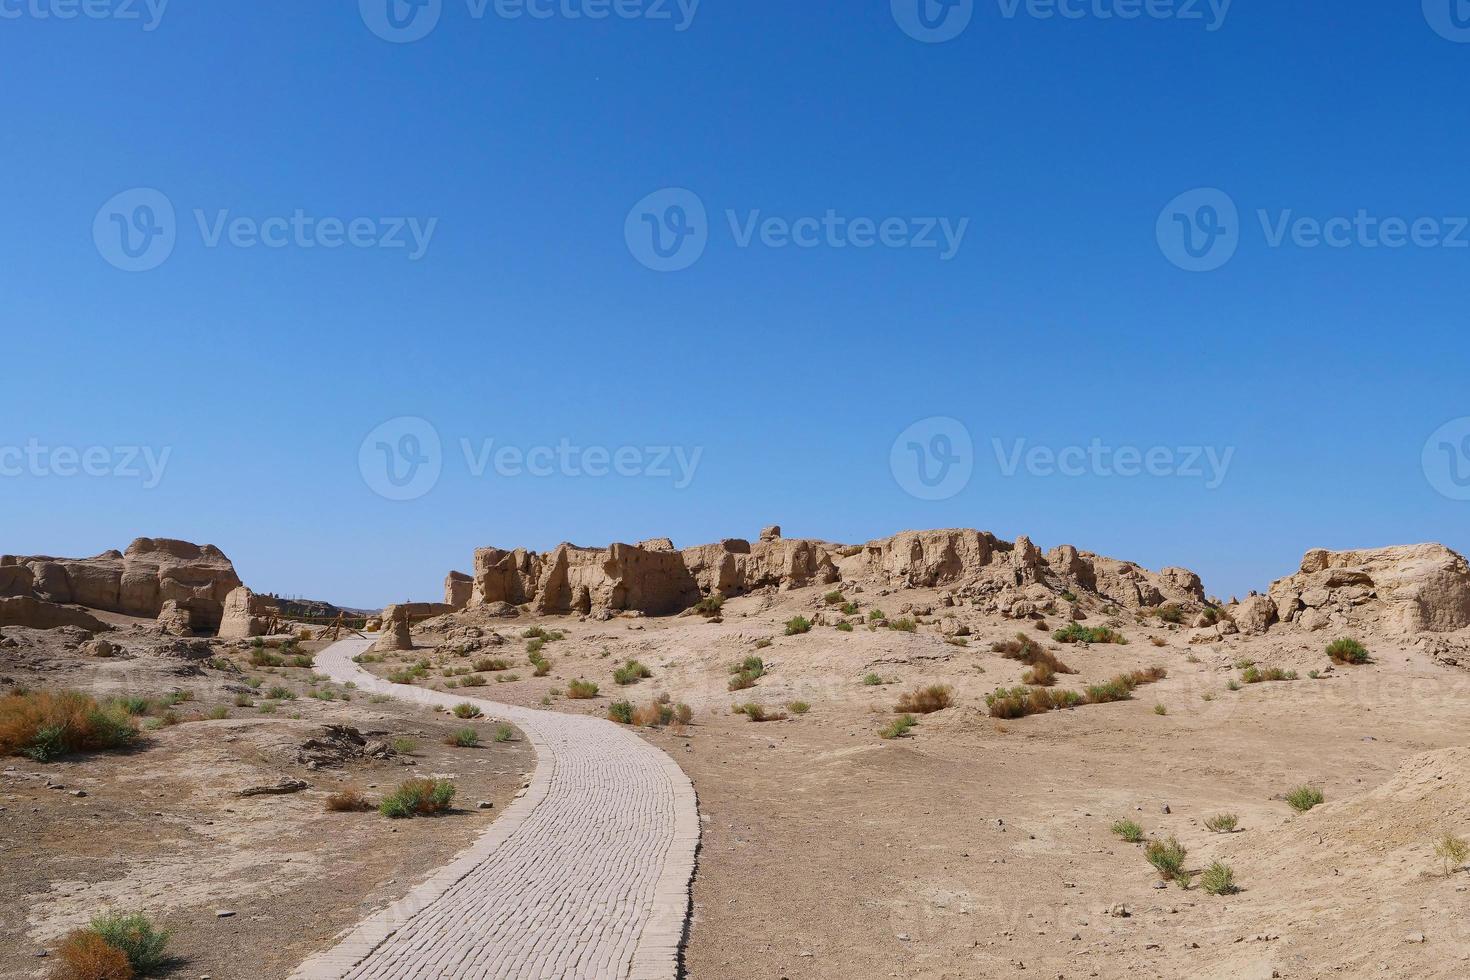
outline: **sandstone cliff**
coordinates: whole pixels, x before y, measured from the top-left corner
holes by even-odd
[[[27,597],[63,604],[74,604],[131,616],[157,618],[170,600],[177,604],[170,610],[186,610],[193,628],[211,630],[219,626],[226,596],[242,584],[230,560],[213,545],[201,546],[177,540],[138,538],[122,554],[114,550],[88,559],[70,559],[45,556],[0,556],[0,596]]]
[[[906,532],[858,546],[807,539],[786,539],[775,526],[763,530],[760,540],[730,539],[677,551],[667,538],[597,549],[564,544],[545,554],[522,549],[481,548],[475,553],[474,574],[451,573],[446,582],[446,603],[457,609],[497,604],[525,605],[540,614],[577,613],[603,616],[627,610],[659,615],[678,613],[711,595],[733,596],[764,589],[790,589],[848,581],[903,588],[942,588],[974,601],[1004,610],[1071,592],[1093,595],[1101,601],[1137,609],[1169,603],[1203,605],[1205,597],[1198,575],[1174,567],[1155,574],[1129,562],[1105,558],[1064,545],[1046,556],[1025,536],[1012,543],[980,530],[962,529]]]

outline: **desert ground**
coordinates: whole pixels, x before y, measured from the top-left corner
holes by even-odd
[[[993,561],[939,575],[973,581],[927,585],[866,573],[849,554],[828,573],[769,584],[662,615],[631,609],[556,610],[479,595],[416,615],[385,611],[376,645],[356,661],[383,682],[529,709],[615,719],[676,761],[696,790],[700,838],[679,970],[692,978],[1470,977],[1470,875],[1435,852],[1444,837],[1470,835],[1470,645],[1465,628],[1415,629],[1458,601],[1460,559],[1418,552],[1305,563],[1269,595],[1228,602],[1203,597],[1186,575],[1137,578],[1143,603],[1115,603],[1102,558],[1086,589],[1050,572],[1074,562],[1070,552],[1040,562],[1030,583],[994,574]],[[170,976],[283,977],[367,913],[395,901],[493,825],[536,767],[524,738],[495,743],[496,717],[475,721],[487,737],[473,750],[442,744],[463,723],[442,712],[327,682],[306,665],[329,641],[266,637],[165,639],[145,619],[106,615],[119,651],[103,658],[78,627],[3,629],[0,683],[153,698],[136,746],[42,764],[14,756],[0,774],[0,843],[8,872],[0,886],[0,964],[5,976],[47,977],[56,941],[104,907],[144,908],[173,932]],[[379,796],[408,772],[456,780],[456,809],[441,818],[387,821],[375,813],[324,812],[326,794],[348,787]],[[1071,705],[1013,718],[994,694],[1024,687],[1080,693]],[[1146,840],[1177,840],[1184,852],[1170,881],[1114,827],[1131,820]],[[1350,636],[1367,651],[1359,663],[1329,658],[1328,644]],[[310,785],[296,792],[239,798],[239,790],[297,779]],[[350,726],[363,740],[310,751],[335,726]],[[497,587],[498,551],[476,570],[476,589]],[[1059,665],[1047,688],[1016,652]],[[1320,791],[1323,803],[1299,809],[1287,798],[1301,786]],[[1228,866],[1234,886],[1212,890],[1207,868]],[[1132,673],[1134,681],[1110,697],[1106,682]]]

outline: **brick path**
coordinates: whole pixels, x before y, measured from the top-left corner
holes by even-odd
[[[671,980],[676,976],[700,827],[693,785],[670,757],[620,726],[604,720],[522,708],[386,682],[352,662],[372,641],[353,638],[335,644],[316,656],[316,669],[337,681],[427,705],[477,704],[489,717],[514,723],[534,746],[537,762],[530,786],[470,848],[399,901],[341,936],[336,946],[302,963],[291,980],[428,980],[584,978]]]

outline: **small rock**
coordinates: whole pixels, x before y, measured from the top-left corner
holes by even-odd
[[[1161,804],[1161,812],[1166,815],[1172,813],[1170,806],[1166,803]]]
[[[70,796],[78,798],[83,798],[88,795],[85,791],[81,790],[75,790],[70,792]]]
[[[222,909],[215,912],[217,918],[227,918],[235,916],[236,912],[233,910]]]
[[[480,801],[476,807],[480,810],[489,810],[494,808],[495,804],[490,801]]]
[[[1420,944],[1425,943],[1427,940],[1425,934],[1421,932],[1415,932],[1406,936],[1404,941],[1409,943]]]
[[[911,940],[910,934],[905,933],[900,933],[895,937],[900,941],[907,942]]]

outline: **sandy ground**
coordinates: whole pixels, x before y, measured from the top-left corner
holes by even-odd
[[[320,701],[307,692],[332,689],[301,668],[251,668],[245,652],[228,653],[240,672],[166,657],[96,660],[42,644],[0,651],[0,674],[22,684],[158,697],[181,691],[192,697],[173,708],[181,723],[150,731],[136,748],[39,764],[18,756],[0,763],[0,976],[44,976],[50,961],[36,955],[104,909],[144,910],[173,934],[168,949],[178,957],[168,977],[278,978],[368,913],[398,898],[483,831],[518,790],[534,759],[523,740],[496,744],[486,723],[482,747],[462,750],[441,743],[445,734],[463,724],[394,702]],[[440,818],[390,821],[375,813],[328,813],[322,807],[327,794],[351,787],[374,799],[414,775],[453,778],[458,789],[455,813]],[[310,768],[298,758],[303,743],[324,737],[326,725],[353,725],[370,741],[412,740],[412,751],[384,759],[352,756]],[[290,795],[237,798],[238,789],[304,779],[309,788]],[[260,696],[278,685],[297,693],[296,699],[272,701]],[[188,720],[225,707],[229,719]],[[234,704],[240,692],[249,692],[249,707]],[[242,682],[252,677],[263,682],[255,691]]]
[[[583,622],[567,618],[484,621],[504,642],[470,654],[510,660],[519,679],[476,689],[487,697],[601,714],[616,697],[644,703],[663,693],[695,707],[695,722],[684,732],[648,731],[693,777],[705,826],[686,964],[694,978],[1013,977],[1470,977],[1470,873],[1444,874],[1432,846],[1445,831],[1470,837],[1470,749],[1470,672],[1435,664],[1400,640],[1368,637],[1374,664],[1335,667],[1323,653],[1329,634],[1290,631],[1190,646],[1186,629],[1118,613],[1128,645],[1059,646],[1032,625],[941,608],[916,633],[818,626],[805,635],[784,636],[784,621],[822,608],[821,589],[729,601],[720,624],[694,617]],[[984,694],[1020,682],[1024,666],[989,650],[1024,629],[1080,672],[1058,686],[1078,689],[1128,670],[1163,665],[1169,678],[1137,690],[1133,700],[1005,721],[988,718]],[[1123,817],[1185,844],[1192,872],[1220,859],[1233,867],[1241,892],[1223,898],[1160,883],[1138,846],[1118,840],[1109,827]],[[955,706],[922,718],[910,738],[880,739],[900,693],[929,682],[953,686]],[[553,673],[534,679],[524,667],[524,631],[535,624],[566,634],[543,650]],[[809,713],[759,725],[730,712],[731,704],[753,700],[777,711],[798,698],[811,704]],[[1297,681],[1227,687],[1244,659],[1298,671]],[[443,688],[442,666],[465,662],[448,648],[390,655],[382,673],[422,658],[434,664],[428,684]],[[750,691],[727,692],[728,666],[754,653],[769,671]],[[1281,798],[1302,783],[1321,787],[1328,803],[1299,815]],[[937,594],[858,597],[865,608],[937,604]],[[611,672],[631,657],[651,667],[653,677],[623,688]],[[585,702],[563,697],[569,680],[580,677],[600,684],[599,697]],[[1239,815],[1235,834],[1212,834],[1202,822],[1221,811]],[[971,628],[964,647],[947,642],[939,631],[947,615]],[[874,688],[861,682],[872,671],[889,683]]]
[[[475,675],[474,696],[602,716],[615,698],[646,704],[663,695],[693,707],[691,726],[641,731],[685,767],[699,792],[704,831],[685,966],[690,978],[1049,977],[1470,977],[1470,872],[1445,873],[1432,848],[1444,832],[1470,835],[1470,671],[1438,664],[1405,639],[1364,633],[1375,662],[1361,667],[1332,666],[1323,650],[1331,635],[1293,630],[1191,646],[1185,629],[1116,612],[1127,645],[1059,645],[1034,625],[943,607],[936,593],[850,595],[863,610],[934,606],[914,633],[822,624],[803,635],[783,635],[791,616],[828,614],[818,589],[729,600],[718,623],[696,616],[591,621],[573,617],[431,620],[409,650],[368,666],[383,675],[426,661],[424,684],[452,691]],[[401,893],[485,826],[479,813],[388,827],[375,815],[322,815],[318,797],[336,780],[384,786],[403,772],[394,761],[309,776],[313,790],[298,796],[239,802],[228,792],[271,771],[253,727],[343,720],[369,731],[423,733],[419,771],[455,771],[470,798],[504,799],[530,757],[517,743],[463,755],[436,744],[444,719],[392,705],[303,699],[290,703],[300,722],[231,709],[238,719],[166,728],[144,752],[44,767],[59,783],[98,789],[80,801],[28,779],[0,779],[5,863],[38,864],[0,887],[6,969],[25,976],[34,947],[110,899],[156,896],[191,963],[178,975],[274,976],[375,904]],[[1025,667],[990,650],[1023,629],[1079,672],[1058,686],[1077,690],[1125,671],[1162,665],[1169,677],[1137,690],[1132,700],[1000,722],[987,716],[985,693],[1019,683]],[[1162,883],[1141,852],[1109,831],[1123,817],[1184,843],[1194,873],[1219,859],[1233,867],[1241,892],[1224,897]],[[952,686],[954,706],[922,718],[908,738],[880,739],[901,693],[931,682]],[[1299,680],[1229,687],[1247,660],[1298,671]],[[524,632],[533,625],[564,634],[544,645],[549,674],[534,678]],[[756,654],[768,669],[751,690],[727,691],[730,666]],[[1302,815],[1282,799],[1302,783],[1321,787],[1328,802]],[[751,700],[790,717],[756,724],[730,708]],[[612,671],[636,657],[653,676],[618,686]],[[1239,815],[1237,833],[1211,834],[1203,820],[1221,811]],[[567,698],[572,679],[599,684],[595,699]],[[310,688],[309,673],[282,667],[270,675]],[[474,670],[484,657],[506,660],[505,670]]]

